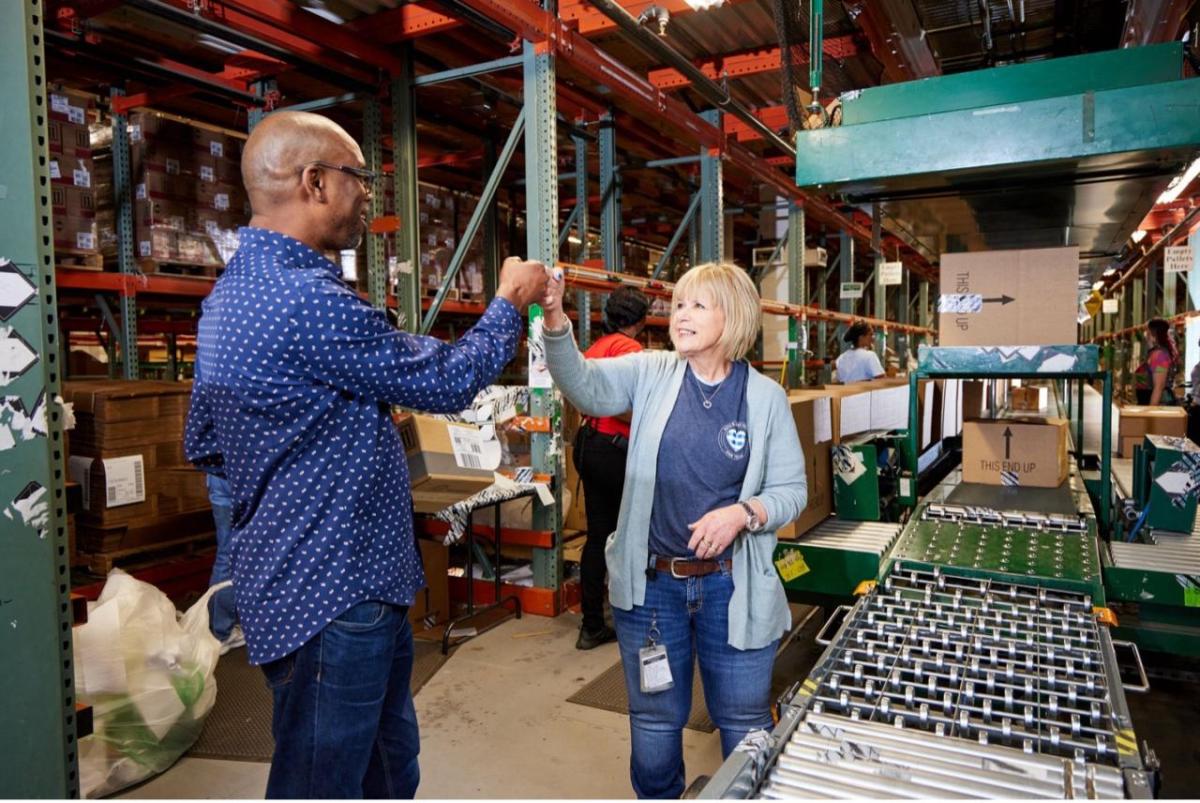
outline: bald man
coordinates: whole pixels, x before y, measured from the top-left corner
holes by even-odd
[[[345,131],[325,117],[281,111],[260,122],[245,145],[242,169],[254,216],[240,232],[240,245],[203,306],[185,447],[190,461],[229,482],[232,502],[232,569],[236,601],[251,664],[260,665],[273,692],[275,749],[266,795],[272,798],[412,798],[418,785],[418,729],[409,686],[414,648],[406,611],[425,582],[414,539],[411,495],[404,449],[390,416],[391,404],[435,412],[462,411],[513,357],[523,329],[522,311],[546,290],[545,267],[511,258],[503,265],[497,293],[478,323],[453,345],[397,331],[341,281],[339,268],[323,254],[358,246],[366,230],[365,211],[377,177],[366,169],[361,149]]]

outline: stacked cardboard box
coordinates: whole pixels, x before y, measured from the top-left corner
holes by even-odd
[[[832,400],[829,393],[823,390],[798,390],[789,392],[788,397],[804,457],[808,492],[807,507],[796,520],[776,531],[780,540],[794,540],[829,517],[833,511],[831,457],[833,439]]]
[[[84,256],[96,256],[94,263],[75,261],[83,266],[100,268],[96,213],[96,198],[93,184],[94,168],[89,123],[95,115],[95,100],[93,96],[65,89],[54,89],[49,93],[50,109],[47,127],[50,164],[54,246],[58,250]]]
[[[147,111],[132,114],[128,125],[131,148],[131,180],[135,191],[134,218],[136,253],[142,260],[220,267],[237,247],[237,229],[249,219],[249,207],[240,176],[241,139],[228,134],[192,126]]]
[[[183,434],[191,387],[190,383],[146,381],[88,380],[66,383],[63,397],[74,406],[76,424],[69,437],[69,470],[72,478],[83,485],[84,504],[78,518],[77,539],[80,552],[97,553],[140,547],[211,531],[212,520],[203,473],[189,466],[183,453]]]
[[[1182,437],[1187,437],[1187,412],[1183,408],[1177,407],[1127,405],[1118,409],[1118,428],[1120,455],[1125,458],[1133,458],[1133,447],[1141,445],[1146,435],[1160,435]]]
[[[966,421],[963,426],[963,478],[965,482],[1012,487],[1032,487],[1057,488],[1067,479],[1069,468],[1067,440],[1069,422],[1054,418],[1014,418]]]

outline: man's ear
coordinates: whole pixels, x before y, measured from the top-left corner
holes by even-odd
[[[324,171],[318,166],[312,165],[305,168],[303,175],[303,185],[306,192],[319,202],[325,202],[325,180]]]

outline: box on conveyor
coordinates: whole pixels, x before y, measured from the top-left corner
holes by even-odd
[[[1009,346],[1074,344],[1078,336],[1075,316],[1064,312],[1076,309],[1079,268],[1079,247],[1064,248],[1028,249],[944,254],[941,261],[939,307],[939,346]]]
[[[1145,435],[1157,435],[1187,437],[1187,413],[1182,407],[1128,405],[1118,408],[1118,426],[1120,453],[1122,457],[1129,458],[1133,457],[1133,447],[1140,444]]]
[[[782,540],[795,540],[830,516],[833,508],[831,461],[832,437],[832,399],[825,390],[795,390],[788,393],[788,397],[804,457],[808,492],[807,506],[799,518],[777,531],[777,537]]]
[[[964,421],[962,431],[962,469],[964,482],[1015,487],[1056,488],[1066,480],[1069,472],[1067,441],[1069,423],[1064,419],[1023,417]]]

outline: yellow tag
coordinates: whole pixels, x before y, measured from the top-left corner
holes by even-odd
[[[789,549],[784,556],[774,562],[784,583],[794,580],[806,574],[810,571],[800,551],[796,549]]]

